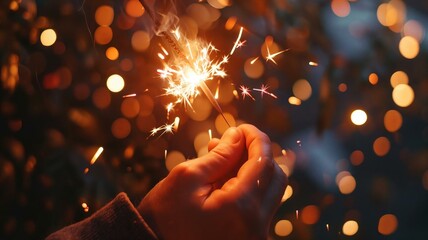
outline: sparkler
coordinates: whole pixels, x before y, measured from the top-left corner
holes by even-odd
[[[228,125],[231,126],[224,115],[220,106],[205,82],[219,76],[223,78],[227,75],[221,66],[228,62],[228,56],[223,57],[223,59],[219,61],[210,60],[210,54],[217,50],[212,44],[206,44],[199,40],[190,40],[181,36],[178,28],[172,31],[164,31],[160,33],[164,45],[160,46],[163,52],[158,54],[160,60],[166,60],[165,55],[172,53],[168,63],[164,61],[164,68],[158,70],[160,77],[168,82],[168,86],[165,90],[167,95],[172,95],[176,97],[176,101],[171,107],[178,103],[182,103],[191,107],[191,103],[195,97],[199,95],[199,89],[203,92],[212,105],[222,116]],[[160,29],[161,25],[145,2],[144,0],[140,0],[149,16],[154,22],[157,29]],[[232,49],[231,54],[242,44],[239,37]],[[154,134],[161,129],[169,131],[168,124],[160,128],[156,128],[151,132]],[[242,36],[242,28],[239,35]]]

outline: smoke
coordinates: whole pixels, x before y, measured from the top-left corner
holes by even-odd
[[[177,11],[176,4],[175,0],[140,0],[145,9],[146,13],[147,13],[143,23],[150,31],[151,36],[155,35],[160,37],[164,33],[169,31],[174,28],[178,25],[179,19],[177,15]]]

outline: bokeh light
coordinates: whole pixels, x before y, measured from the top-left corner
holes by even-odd
[[[301,80],[297,80],[293,85],[293,86],[292,90],[294,95],[301,100],[304,101],[309,99],[312,93],[312,88],[310,84],[307,80],[303,79],[299,79]]]
[[[168,153],[165,160],[165,164],[168,171],[170,171],[176,166],[181,163],[186,161],[186,159],[182,153],[178,151],[170,151],[172,152],[168,152]]]
[[[402,38],[399,43],[399,49],[402,56],[408,59],[412,59],[416,57],[419,53],[420,47],[418,42],[414,37],[410,36],[406,36]]]
[[[378,228],[378,232],[383,235],[390,235],[396,231],[398,226],[398,220],[396,216],[392,214],[385,214],[379,219]]]
[[[125,85],[125,82],[121,75],[116,74],[112,74],[114,75],[109,76],[106,82],[107,88],[112,92],[116,93],[122,91]]]
[[[398,84],[394,89],[392,93],[392,97],[395,104],[401,107],[407,107],[411,105],[413,103],[414,99],[414,92],[412,87],[406,84]]]
[[[107,5],[103,5],[99,7],[98,7],[95,12],[95,20],[98,25],[103,26],[109,26],[112,24],[114,17],[114,10],[111,6]]]
[[[347,175],[339,179],[338,185],[339,191],[343,194],[349,194],[353,192],[355,190],[356,186],[356,182],[355,178],[351,175]]]
[[[364,159],[364,153],[360,150],[356,150],[352,152],[350,156],[350,161],[352,165],[357,166],[361,165],[363,163]]]
[[[369,79],[369,81],[372,85],[376,85],[378,83],[379,79],[377,74],[375,73],[371,73],[369,76],[368,81]]]
[[[353,220],[349,220],[344,223],[342,229],[343,234],[347,236],[352,236],[356,234],[358,232],[359,226],[357,222]]]
[[[130,133],[131,131],[131,127],[130,123],[127,119],[123,118],[118,118],[112,123],[111,130],[113,136],[119,139],[123,139],[127,137]]]
[[[351,119],[352,123],[359,126],[365,124],[367,120],[367,115],[364,110],[358,109],[356,110],[354,110],[351,114]]]
[[[141,31],[136,31],[132,36],[131,40],[131,44],[134,50],[141,52],[146,50],[149,48],[150,44],[150,38],[149,34],[145,31]]]
[[[140,1],[136,0],[130,0],[125,3],[125,10],[128,15],[132,17],[140,17],[144,14],[145,10]]]
[[[47,46],[51,46],[56,42],[57,38],[56,32],[52,29],[47,29],[43,31],[40,36],[40,40],[42,44],[42,45]]]
[[[293,230],[293,226],[291,222],[288,220],[279,220],[275,225],[275,229],[274,227],[275,234],[281,237],[285,237],[290,235],[291,234]]]
[[[373,149],[376,155],[380,157],[382,157],[386,155],[389,151],[391,146],[390,141],[385,137],[380,137],[376,139],[373,144]]]
[[[392,87],[395,88],[397,85],[402,84],[408,84],[409,82],[409,78],[407,74],[403,71],[396,71],[391,75],[390,82]]]
[[[249,58],[251,59],[247,59],[244,65],[244,71],[245,73],[249,78],[256,79],[260,78],[263,75],[264,71],[264,67],[263,63],[259,60],[253,61],[255,59]]]
[[[403,119],[401,113],[396,110],[390,110],[388,111],[387,111],[384,117],[384,125],[387,131],[391,132],[395,132],[397,131],[401,128],[403,121]]]
[[[300,216],[301,221],[306,224],[311,225],[317,223],[320,217],[320,211],[317,205],[308,205],[302,209]]]
[[[351,10],[351,7],[349,2],[347,1],[349,0],[332,0],[331,3],[331,8],[334,13],[335,14],[340,17],[345,17],[349,15]]]
[[[119,52],[117,48],[113,47],[108,47],[110,48],[107,48],[106,52],[106,56],[108,59],[114,61],[112,60],[117,60],[119,56]]]
[[[286,201],[290,198],[292,197],[293,193],[293,188],[289,185],[288,184],[284,192],[283,196],[281,200],[281,202],[285,202]]]
[[[100,26],[98,27],[97,27],[94,33],[94,36],[95,42],[101,45],[105,45],[112,41],[113,36],[113,32],[112,29],[108,26]]]

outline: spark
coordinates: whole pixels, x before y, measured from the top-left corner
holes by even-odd
[[[253,88],[254,91],[257,91],[261,93],[261,97],[263,97],[264,94],[266,94],[276,99],[277,99],[277,96],[272,93],[267,91],[269,87],[263,84],[262,84],[260,88]]]
[[[166,150],[165,149],[164,154],[165,160],[167,158],[168,150]]]
[[[329,224],[326,224],[326,227],[327,231],[330,231]]]
[[[174,107],[173,103],[169,103],[169,105],[168,103],[166,107],[167,113],[167,118],[169,121],[170,112],[173,111]]]
[[[299,210],[296,210],[296,219],[299,219]]]
[[[260,57],[256,57],[252,60],[251,60],[250,64],[253,65],[259,58]]]
[[[212,130],[210,129],[208,129],[209,139],[212,140]]]
[[[275,64],[277,65],[277,62],[273,59],[280,54],[281,54],[289,50],[289,49],[284,50],[274,53],[271,54],[268,45],[267,48],[266,46],[267,50],[266,62],[271,61]]]
[[[240,31],[233,47],[231,50],[231,51],[229,55],[232,55],[237,48],[241,46],[242,46],[243,43],[240,40],[242,36],[243,28],[242,26],[240,29]]]
[[[98,149],[92,158],[90,162],[90,165],[93,165],[99,157],[103,151],[104,150],[103,147],[99,147]]]
[[[176,131],[177,131],[179,126],[180,120],[179,116],[178,118],[177,116],[174,121],[173,130]]]
[[[257,186],[260,187],[260,180],[258,178],[257,182]]]
[[[301,140],[297,140],[296,142],[299,146],[299,147],[303,146],[301,144]]]
[[[159,137],[165,134],[166,133],[173,133],[175,122],[171,124],[165,124],[159,127],[156,127],[151,130],[149,136],[153,136],[161,132],[160,136]]]
[[[123,98],[128,98],[135,97],[138,95],[135,93],[131,93],[133,94],[128,94],[123,96]]]
[[[308,63],[310,66],[318,66],[318,63],[311,61]]]
[[[245,97],[249,97],[250,98],[254,101],[255,101],[255,98],[251,95],[250,91],[251,91],[248,87],[241,85],[240,87],[242,98],[245,99]]]

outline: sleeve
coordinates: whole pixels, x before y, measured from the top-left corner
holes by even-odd
[[[91,216],[81,221],[66,227],[55,232],[48,236],[45,240],[55,240],[59,239],[64,240],[84,240],[89,239],[93,240],[128,239],[136,239],[147,240],[158,239],[157,237],[144,220],[130,201],[125,193],[120,193],[115,199],[110,202]]]

